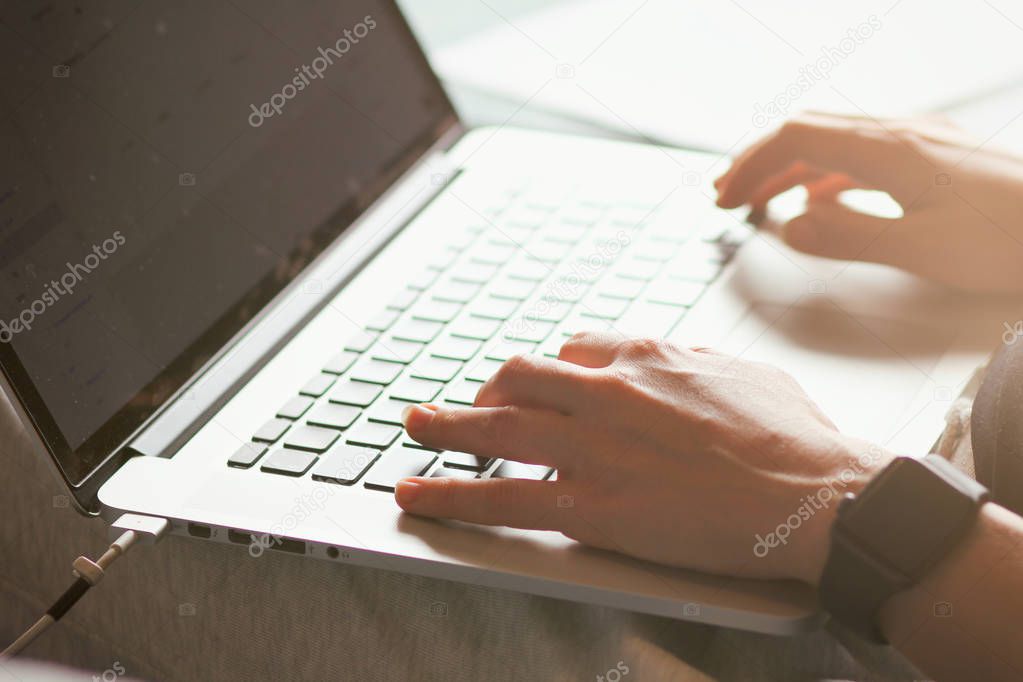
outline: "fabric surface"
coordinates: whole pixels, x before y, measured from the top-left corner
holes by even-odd
[[[823,680],[909,680],[921,678],[895,651],[860,641],[836,627],[803,636],[784,638],[749,634],[552,599],[270,553],[252,559],[245,548],[170,537],[155,547],[138,547],[64,619],[27,649],[25,656],[78,668],[83,680],[129,677],[166,680],[597,680]],[[0,395],[0,466],[5,473],[0,489],[0,642],[9,643],[34,621],[70,583],[70,564],[78,554],[97,556],[107,545],[104,523],[82,517],[68,507],[59,484],[30,445],[7,400]],[[31,671],[0,666],[0,681],[33,679]]]
[[[1005,343],[990,364],[987,375],[976,398],[972,421],[972,443],[976,461],[978,480],[990,489],[994,501],[1017,513],[1023,513],[1023,339],[1013,336],[1010,343]]]

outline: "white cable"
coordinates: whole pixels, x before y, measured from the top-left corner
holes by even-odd
[[[101,581],[110,565],[140,540],[148,540],[152,543],[159,541],[169,527],[169,522],[165,519],[132,514],[125,514],[114,523],[111,530],[123,530],[99,559],[94,562],[83,555],[73,561],[73,570],[76,580],[50,608],[47,612],[0,654],[0,661],[16,656],[49,627],[71,609],[78,600],[93,586]]]

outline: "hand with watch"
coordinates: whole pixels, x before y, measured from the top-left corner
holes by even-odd
[[[861,636],[878,643],[888,643],[877,622],[880,608],[890,597],[913,586],[963,541],[976,523],[980,508],[988,500],[988,490],[939,455],[932,454],[921,459],[897,457],[858,494],[848,493],[840,503],[831,531],[830,549],[818,587],[822,607],[834,618]]]

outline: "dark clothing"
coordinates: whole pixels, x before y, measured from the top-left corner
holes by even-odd
[[[1018,514],[1023,514],[1023,337],[1005,346],[997,353],[989,366],[987,374],[974,402],[971,423],[973,448],[977,479],[991,491],[994,501]]]

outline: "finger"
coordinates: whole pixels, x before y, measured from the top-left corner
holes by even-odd
[[[401,508],[411,513],[438,518],[455,519],[473,523],[539,530],[560,530],[565,515],[556,513],[560,486],[558,482],[515,479],[491,479],[463,480],[448,478],[410,478],[398,482],[395,492],[395,499]]]
[[[903,146],[895,135],[878,123],[834,117],[803,117],[789,122],[742,155],[735,163],[721,189],[718,202],[722,207],[735,208],[748,202],[756,190],[770,178],[780,174],[794,162],[800,161],[824,171],[844,173],[892,194],[898,200],[905,200],[916,192],[922,179],[934,173],[922,159]]]
[[[821,203],[834,202],[842,192],[864,187],[859,183],[845,174],[830,174],[819,179],[805,184],[808,196],[808,201]]]
[[[780,174],[769,178],[758,188],[753,192],[748,203],[755,208],[762,208],[774,197],[794,187],[819,180],[826,175],[822,170],[814,168],[803,162],[795,162]]]
[[[573,335],[562,347],[558,355],[559,360],[590,368],[601,368],[609,366],[616,358],[621,344],[629,338],[623,334],[612,331],[580,332]]]
[[[407,433],[420,444],[433,448],[469,453],[487,458],[509,459],[531,464],[539,464],[570,470],[582,452],[591,452],[593,447],[585,447],[583,435],[579,434],[570,417],[547,411],[515,407],[502,407],[442,408],[434,406],[410,406],[402,416]]]
[[[512,405],[557,411],[566,414],[574,414],[584,407],[585,386],[590,370],[573,364],[536,355],[520,355],[508,359],[479,391],[475,400],[476,407],[494,407]]]
[[[809,205],[806,213],[790,221],[783,227],[782,234],[784,241],[797,250],[814,255],[837,259],[865,261],[890,264],[898,264],[904,256],[904,248],[896,237],[905,232],[906,225],[912,218],[889,219],[876,217],[851,210],[839,204],[823,203]],[[896,234],[895,227],[901,227]]]

